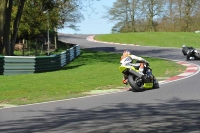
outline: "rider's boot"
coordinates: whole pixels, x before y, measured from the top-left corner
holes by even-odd
[[[128,80],[126,79],[124,79],[122,80],[123,84],[127,85],[128,84]]]

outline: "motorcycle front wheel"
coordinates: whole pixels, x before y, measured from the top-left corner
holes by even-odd
[[[128,81],[130,85],[134,91],[139,92],[144,91],[143,84],[140,80],[142,79],[132,76],[134,75],[129,75],[128,77]]]
[[[190,60],[191,54],[193,53],[189,52],[188,52],[186,56],[186,60]]]

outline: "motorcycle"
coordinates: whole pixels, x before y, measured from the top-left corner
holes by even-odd
[[[186,55],[186,60],[193,60],[191,59],[196,60],[200,60],[200,52],[199,54],[198,50],[194,49],[196,48],[184,46],[182,48],[182,52],[185,57]]]
[[[132,88],[133,90],[137,92],[144,91],[148,89],[152,89],[159,88],[159,84],[155,77],[152,74],[152,70],[149,65],[149,63],[146,63],[144,64],[145,68],[144,66],[145,70],[144,68],[144,74],[141,74],[139,70],[139,66],[141,65],[137,64],[139,65],[133,65],[133,64],[129,62],[127,63],[121,63],[121,66],[119,67],[119,71],[124,74],[127,78],[128,79],[128,83]]]
[[[186,56],[186,60],[191,60],[192,59],[196,60],[200,60],[200,53],[195,49],[191,49],[190,51],[189,49]]]

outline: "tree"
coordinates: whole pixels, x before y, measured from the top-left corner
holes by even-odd
[[[142,2],[141,0],[142,14],[145,14],[146,15],[147,23],[147,27],[149,31],[155,31],[155,26],[156,26],[155,24],[157,23],[154,23],[154,18],[156,17],[158,18],[163,12],[163,0],[143,0]]]
[[[54,31],[55,28],[61,28],[65,26],[75,29],[77,28],[76,23],[80,22],[83,18],[82,14],[80,12],[81,0],[41,0],[43,1],[37,0],[0,0],[1,3],[0,8],[0,39],[1,37],[0,46],[0,54],[2,54],[4,47],[5,49],[5,54],[8,55],[13,55],[14,47],[16,41],[17,35],[24,36],[28,33],[28,38],[35,36],[42,33],[44,31],[47,17],[46,16],[43,12],[48,9],[49,14],[51,30]],[[22,18],[22,27],[20,24]],[[24,8],[25,12],[22,12]]]
[[[17,2],[18,6],[17,13],[13,23],[13,28],[11,36],[11,55],[15,54],[12,52],[14,52],[14,48],[17,36],[19,26],[22,14],[22,13],[24,6],[26,0],[20,0]]]
[[[42,32],[46,31],[47,27],[47,21],[52,22],[53,20],[51,16],[53,15],[51,13],[54,8],[54,1],[48,0],[50,1],[31,0],[27,0],[27,3],[26,1],[25,6],[22,17],[21,22],[20,21],[21,25],[19,27],[19,31],[18,36],[20,36],[20,38],[29,39],[35,39],[38,35],[42,34]],[[45,11],[48,11],[46,15],[45,12]],[[50,27],[52,26],[50,22]],[[50,19],[52,20],[47,20]]]
[[[19,23],[22,13],[23,7],[23,3],[24,5],[25,0],[15,0],[17,1],[11,0],[5,0],[7,1],[2,1],[3,4],[1,6],[1,20],[0,26],[1,24],[1,30],[0,35],[2,42],[1,40],[0,47],[0,54],[3,54],[3,50],[5,47],[5,54],[8,55],[12,55],[13,51],[12,53],[13,49],[12,42],[15,42],[16,38],[16,36],[18,29]],[[16,14],[17,14],[14,20],[13,25],[13,33],[11,30],[11,19],[13,3],[14,4],[16,3],[14,2],[19,3],[19,9]]]
[[[116,32],[116,28],[117,29],[118,29],[117,31],[122,32],[134,32],[135,30],[135,18],[137,17],[138,9],[137,7],[138,5],[139,0],[116,0],[118,1],[114,2],[113,7],[106,7],[105,5],[106,13],[103,17],[109,19],[109,21],[116,22],[117,22],[115,26],[113,28],[113,32]]]
[[[184,28],[183,26],[184,31],[188,32],[189,30],[190,32],[190,26],[192,23],[192,15],[194,14],[193,10],[194,12],[195,6],[197,3],[197,1],[195,0],[185,0],[184,5],[184,6],[183,10],[184,8],[183,13],[184,15],[183,20],[185,24]]]
[[[126,32],[149,31],[181,31],[188,32],[196,30],[199,30],[200,26],[200,9],[199,11],[200,5],[200,0],[117,0],[110,9],[110,7],[105,7],[106,11],[104,18],[107,18],[109,21],[116,22],[112,30],[114,33],[119,32]]]
[[[0,0],[0,54],[2,54],[4,45],[3,44],[3,31],[4,29],[3,30],[5,21],[5,17],[4,13],[5,15],[6,5],[8,0]]]
[[[199,28],[199,15],[198,15],[200,12],[199,10],[200,2],[199,0],[166,0],[166,4],[167,4],[164,16],[161,21],[159,27],[165,31],[182,31],[187,32],[194,31],[198,26]]]
[[[11,55],[11,50],[10,39],[9,34],[10,36],[10,30],[11,24],[10,26],[11,20],[11,14],[12,10],[13,0],[8,0],[6,4],[5,15],[5,19],[3,31],[3,47],[5,47],[6,53],[6,55]]]
[[[74,30],[78,30],[77,26],[76,24],[82,21],[83,19],[84,21],[84,17],[81,12],[83,2],[82,4],[81,0],[69,0],[67,1],[57,0],[57,5],[58,3],[57,9],[61,10],[59,12],[59,21],[58,21],[59,23],[58,28],[68,27],[74,29]]]

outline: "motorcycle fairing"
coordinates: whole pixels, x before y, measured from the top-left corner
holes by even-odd
[[[139,70],[135,69],[136,68],[132,66],[122,65],[119,67],[120,72],[124,73],[125,74],[127,72],[129,72],[141,78],[142,76],[143,75],[139,73]]]
[[[139,70],[135,69],[136,68],[132,66],[122,65],[119,67],[120,72],[124,73],[125,74],[128,72],[134,74],[132,75],[136,75],[136,76],[141,78],[142,76],[143,75],[139,73]],[[147,79],[146,79],[143,85],[143,88],[146,89],[151,89],[153,86],[153,82]]]
[[[153,83],[144,83],[143,88],[146,89],[152,89],[153,85]]]

